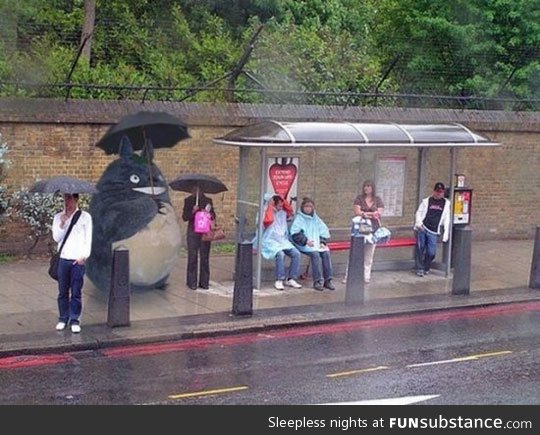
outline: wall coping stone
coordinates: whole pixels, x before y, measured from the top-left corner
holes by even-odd
[[[412,108],[296,105],[231,103],[197,103],[150,101],[143,103],[131,100],[116,101],[104,100],[71,100],[34,98],[0,98],[0,123],[86,124],[110,125],[116,123],[122,116],[142,110],[159,111],[168,112],[179,117],[190,126],[239,127],[262,120],[271,119],[285,121],[331,121],[382,122],[461,123],[475,129],[486,131],[540,132],[540,112],[532,112]]]

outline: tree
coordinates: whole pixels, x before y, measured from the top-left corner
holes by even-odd
[[[82,29],[81,40],[80,44],[83,45],[84,44],[83,48],[81,52],[81,56],[86,62],[88,64],[90,63],[91,55],[91,46],[93,31],[94,31],[95,17],[96,0],[84,0],[84,21]]]
[[[400,59],[391,75],[397,80],[402,92],[447,95],[478,95],[494,97],[499,96],[502,86],[508,95],[523,98],[531,95],[531,87],[521,85],[527,83],[532,84],[539,71],[538,62],[540,55],[540,12],[537,6],[537,0],[488,0],[472,2],[465,0],[457,0],[450,2],[443,0],[381,0],[379,12],[373,24],[373,36],[384,63],[389,64],[399,53]]]

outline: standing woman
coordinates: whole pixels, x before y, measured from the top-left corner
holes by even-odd
[[[194,232],[194,219],[197,212],[206,209],[210,214],[213,221],[215,221],[216,217],[211,198],[207,197],[198,187],[194,187],[190,196],[185,198],[182,217],[185,222],[188,222],[187,229],[187,239],[188,255],[186,281],[187,286],[194,291],[198,287],[205,290],[209,288],[209,279],[210,275],[209,264],[209,258],[211,242],[202,240],[202,234]],[[197,278],[197,270],[199,267],[199,275]]]
[[[372,223],[373,233],[380,227],[380,218],[384,210],[384,205],[382,199],[378,196],[376,196],[374,182],[370,180],[365,180],[362,186],[362,191],[356,198],[354,202],[354,211],[355,215],[365,218],[370,219]],[[364,279],[365,283],[369,283],[371,278],[371,272],[376,244],[374,243],[366,243],[364,251]]]

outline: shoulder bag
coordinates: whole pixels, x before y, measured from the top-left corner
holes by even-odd
[[[78,210],[75,214],[72,219],[69,227],[64,238],[60,247],[57,253],[51,256],[48,272],[49,276],[54,280],[58,281],[58,268],[59,266],[60,254],[68,238],[73,227],[79,218],[81,214],[81,210]]]
[[[217,225],[214,221],[211,226],[211,229],[206,233],[202,234],[201,239],[202,241],[206,242],[210,242],[225,239],[226,235],[221,225]]]

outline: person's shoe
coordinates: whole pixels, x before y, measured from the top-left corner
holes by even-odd
[[[371,283],[370,282],[370,279],[368,278],[366,279],[364,279],[364,283],[367,284]]]
[[[188,287],[192,290],[197,290],[197,286],[188,285]]]
[[[276,280],[274,286],[277,290],[279,290],[283,291],[284,289],[284,287],[283,280]]]
[[[71,324],[71,332],[74,333],[80,333],[81,331],[81,326],[78,324]]]
[[[420,277],[423,277],[424,275],[424,271],[420,270],[416,272],[416,275]]]
[[[208,290],[209,288],[209,286],[207,286],[199,285],[199,288],[203,290]]]
[[[298,283],[295,279],[290,279],[286,282],[287,286],[292,287],[296,289],[302,288],[302,285]]]
[[[328,289],[329,290],[335,290],[335,287],[331,279],[324,281],[324,287]]]
[[[347,278],[344,278],[341,282],[342,284],[346,284],[347,282]]]
[[[57,323],[55,328],[57,331],[61,331],[65,329],[66,327],[66,323],[61,321]]]
[[[318,291],[323,291],[324,289],[324,287],[322,281],[318,281],[314,282],[313,288]]]
[[[429,270],[425,270],[427,271],[424,271],[424,275],[428,275],[429,274]]]

